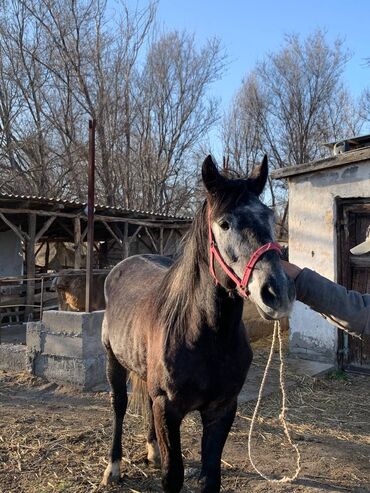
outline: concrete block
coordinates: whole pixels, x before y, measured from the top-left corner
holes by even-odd
[[[46,378],[50,381],[55,383],[72,385],[85,390],[96,388],[106,388],[107,384],[105,368],[105,351],[101,343],[101,328],[104,315],[104,311],[88,313],[49,311],[44,313],[42,324],[29,324],[28,335],[29,349],[28,353],[35,374]]]
[[[27,349],[25,345],[17,344],[0,344],[0,369],[4,370],[23,371],[28,370],[28,364]]]
[[[43,349],[44,334],[42,331],[42,322],[28,322],[26,330],[26,343],[28,351],[35,352],[41,352]]]
[[[104,311],[99,311],[88,314],[90,323],[85,327],[82,333],[83,343],[83,357],[85,358],[96,357],[105,353],[104,349],[101,342],[101,336],[102,324],[104,315]]]
[[[71,335],[80,335],[84,329],[88,329],[90,322],[90,314],[81,312],[74,312],[50,310],[43,313],[43,323],[45,327],[48,332],[57,333],[63,333]]]
[[[99,387],[105,388],[107,384],[105,369],[105,356],[101,355],[95,358],[82,359],[42,354],[36,356],[33,364],[34,372],[37,376],[43,377],[52,382],[63,385],[70,385],[85,390],[90,390]]]
[[[60,334],[55,334],[45,333],[45,340],[43,348],[43,353],[47,355],[64,356],[70,358],[83,358],[83,341],[82,337],[76,337]]]
[[[107,386],[106,369],[106,359],[105,354],[101,354],[94,358],[84,359],[85,369],[85,389],[88,390],[101,386]]]
[[[37,355],[34,361],[34,371],[35,375],[46,378],[48,381],[64,385],[68,384],[83,389],[85,388],[85,368],[83,360],[42,354],[41,355]]]

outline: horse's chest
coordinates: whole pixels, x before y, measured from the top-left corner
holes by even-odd
[[[190,403],[193,408],[200,407],[208,402],[229,399],[237,396],[240,391],[243,384],[249,367],[252,360],[252,353],[248,343],[242,339],[237,346],[230,347],[219,345],[210,345],[206,351],[194,351],[187,354],[183,354],[178,357],[176,363],[170,372],[174,378],[171,379],[174,385],[175,395],[180,399],[185,399]]]

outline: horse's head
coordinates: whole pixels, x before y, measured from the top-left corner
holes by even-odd
[[[220,175],[211,157],[209,155],[203,163],[202,172],[203,181],[207,191],[207,200],[210,213],[209,217],[211,232],[223,261],[241,280],[244,276],[245,270],[251,256],[262,246],[274,242],[273,221],[273,212],[258,199],[266,184],[268,173],[267,156],[263,160],[261,165],[257,166],[248,178],[232,180]],[[287,277],[283,270],[278,253],[274,250],[270,250],[261,255],[254,267],[246,287],[250,298],[256,305],[260,313],[264,318],[279,319],[289,314],[295,297],[294,283]],[[217,279],[221,285],[227,289],[235,289],[235,283],[220,266],[220,262],[214,261],[214,268]]]

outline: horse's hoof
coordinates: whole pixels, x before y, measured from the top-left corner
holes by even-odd
[[[120,461],[116,461],[112,463],[110,462],[107,467],[104,473],[103,478],[101,482],[101,485],[106,486],[112,483],[118,483],[120,480]]]
[[[154,442],[147,442],[147,461],[150,466],[156,468],[161,468],[161,463],[159,449],[158,444],[156,440],[152,441]]]

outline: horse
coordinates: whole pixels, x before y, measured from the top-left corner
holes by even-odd
[[[86,271],[74,269],[63,269],[57,273],[53,279],[51,286],[51,290],[57,292],[58,300],[58,309],[69,311],[85,311],[86,295]],[[107,272],[94,272],[92,278],[92,290],[91,311],[101,310],[105,309],[104,284],[107,276]]]
[[[176,493],[181,490],[184,479],[184,469],[181,452],[180,425],[186,414],[196,410],[200,412],[203,428],[201,444],[201,469],[199,479],[200,491],[204,493],[219,492],[221,485],[221,454],[236,413],[238,395],[243,385],[253,357],[246,330],[241,320],[244,297],[248,295],[264,318],[279,319],[288,315],[295,297],[294,285],[283,271],[273,233],[273,213],[259,198],[266,184],[268,173],[267,156],[247,179],[230,179],[220,174],[212,157],[208,156],[202,164],[202,179],[207,197],[196,214],[184,244],[182,253],[175,261],[159,255],[136,255],[122,261],[109,273],[105,285],[106,307],[102,330],[102,341],[107,353],[107,375],[111,388],[111,398],[114,414],[112,443],[108,465],[103,476],[102,484],[120,480],[120,463],[122,456],[122,425],[127,405],[127,376],[132,371],[142,383],[149,413],[147,443],[147,460],[154,464],[161,464],[162,486],[165,493]]]

